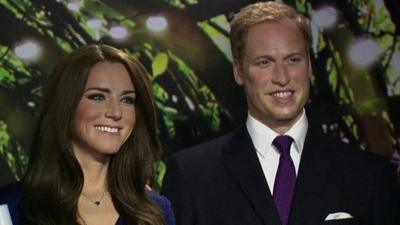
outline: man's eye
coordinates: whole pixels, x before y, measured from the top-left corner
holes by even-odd
[[[298,56],[293,56],[295,57],[291,57],[288,59],[288,63],[291,64],[295,64],[301,61],[302,59],[302,58]]]
[[[104,95],[100,94],[91,94],[86,97],[89,99],[95,101],[103,101],[105,99]]]
[[[264,67],[269,65],[270,64],[270,60],[264,59],[262,60],[258,60],[256,63],[257,66]]]
[[[121,102],[132,105],[136,102],[135,101],[136,97],[132,96],[125,96],[121,98]]]

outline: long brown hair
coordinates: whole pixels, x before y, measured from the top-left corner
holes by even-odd
[[[157,128],[153,96],[148,72],[138,60],[113,47],[105,45],[87,45],[69,54],[59,62],[45,83],[42,109],[33,142],[27,171],[23,180],[25,188],[21,206],[22,224],[48,225],[53,224],[64,225],[78,224],[77,220],[78,212],[77,205],[84,181],[82,169],[71,149],[71,143],[72,119],[83,92],[90,70],[95,64],[102,61],[117,62],[122,63],[129,73],[135,87],[137,99],[135,103],[136,123],[133,131],[127,140],[116,154],[111,157],[107,179],[111,196],[116,209],[128,224],[153,225],[160,225],[164,224],[162,213],[158,206],[150,200],[144,189],[145,184],[154,177],[154,163],[160,158],[160,146],[157,134]]]

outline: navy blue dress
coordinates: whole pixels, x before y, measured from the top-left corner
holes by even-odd
[[[19,207],[20,201],[22,196],[23,188],[21,183],[17,182],[18,183],[14,183],[1,187],[0,188],[0,204],[7,204],[10,212],[11,218],[13,225],[21,225],[20,221],[19,212]],[[163,210],[164,214],[164,218],[167,225],[175,225],[175,218],[172,210],[170,201],[166,198],[154,192],[148,192],[149,195],[154,202],[159,205],[159,207]],[[115,225],[124,225],[126,224],[123,218],[119,217]]]

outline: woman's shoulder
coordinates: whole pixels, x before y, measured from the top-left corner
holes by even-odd
[[[148,196],[156,203],[161,207],[167,206],[170,205],[170,202],[165,196],[161,195],[154,191],[147,191]]]
[[[22,194],[23,190],[23,186],[21,182],[15,182],[0,187],[0,204],[4,204],[13,205],[18,204],[21,199]]]
[[[156,192],[152,191],[149,191],[147,192],[150,198],[162,209],[164,214],[164,218],[166,222],[166,225],[175,225],[175,219],[171,205],[171,203],[166,197],[161,195]]]
[[[5,204],[7,204],[13,224],[16,225],[20,224],[19,221],[19,207],[23,192],[23,186],[21,182],[14,182],[16,183],[11,183],[0,187],[0,205]]]

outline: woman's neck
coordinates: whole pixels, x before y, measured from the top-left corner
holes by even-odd
[[[83,168],[82,168],[84,176],[84,181],[83,188],[82,192],[87,193],[93,193],[93,194],[97,193],[101,193],[108,192],[107,179],[108,170],[108,166],[95,166],[97,167]]]
[[[84,181],[83,188],[82,192],[89,195],[103,194],[104,192],[108,192],[107,179],[109,162],[111,157],[106,157],[102,160],[98,160],[98,158],[93,158],[89,156],[85,157],[79,156],[81,157],[77,157],[83,172],[84,177]]]

